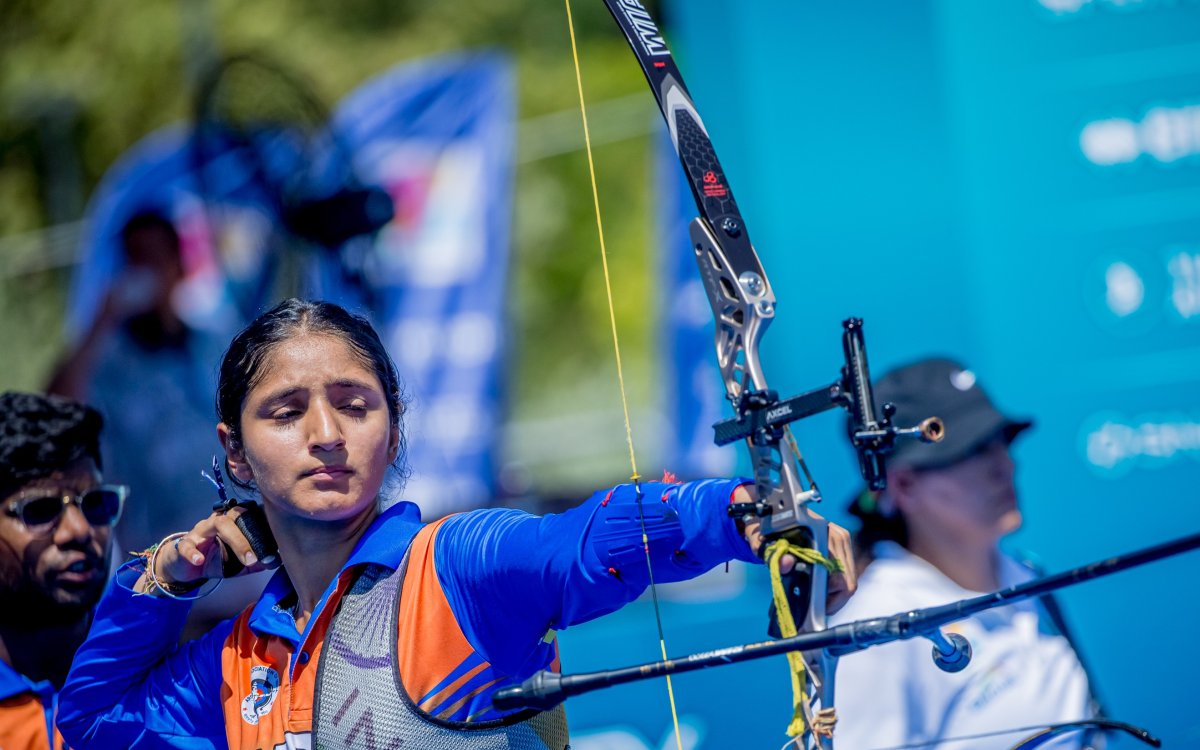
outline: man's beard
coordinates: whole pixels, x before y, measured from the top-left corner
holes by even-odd
[[[7,629],[24,630],[36,630],[49,627],[64,626],[75,623],[87,616],[97,603],[103,590],[102,585],[73,592],[45,590],[26,582],[17,587],[0,590],[0,627]]]

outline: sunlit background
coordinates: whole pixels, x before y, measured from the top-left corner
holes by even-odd
[[[193,278],[189,322],[217,337],[285,289],[332,296],[376,316],[411,390],[412,496],[432,515],[492,502],[548,509],[630,475],[564,7],[516,0],[277,2],[166,0],[82,3],[47,0],[0,4],[0,388],[39,389],[88,326],[118,269],[118,229],[137,207],[153,204],[180,224]],[[655,9],[718,151],[780,303],[763,347],[768,379],[788,396],[835,380],[840,362],[840,320],[863,316],[874,373],[932,353],[968,363],[1004,410],[1037,421],[1015,449],[1026,526],[1009,544],[1054,572],[1200,529],[1200,6],[1195,0],[854,0],[850,2],[663,0]],[[727,413],[706,351],[690,345],[709,313],[696,303],[681,227],[691,214],[652,99],[633,58],[601,2],[573,3],[640,471],[692,475],[737,471],[739,451],[707,447],[708,424]],[[1195,554],[1064,592],[1062,599],[1110,716],[1149,727],[1176,749],[1200,746],[1190,689],[1200,668]],[[322,141],[319,112],[332,113],[354,182],[384,187],[395,214],[376,236],[329,249],[280,229],[279,202],[262,195],[244,162],[221,187],[195,177],[195,127],[206,115],[232,124],[270,115],[310,134],[299,161]],[[785,662],[772,660],[679,678],[676,685],[688,748],[779,747],[790,706]],[[761,572],[737,567],[665,593],[664,625],[672,654],[762,638],[767,596]],[[604,692],[568,704],[577,747],[663,748],[671,728],[664,687],[654,683]],[[645,602],[561,635],[567,670],[618,666],[658,656],[652,612]],[[838,521],[859,486],[836,414],[798,425],[795,434],[826,496],[821,510]],[[215,64],[241,54],[281,72],[202,94]],[[309,183],[285,166],[275,184],[319,196],[346,184],[328,158]],[[209,456],[182,457],[195,476]]]

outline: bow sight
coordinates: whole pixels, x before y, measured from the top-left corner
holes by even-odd
[[[848,434],[857,455],[861,474],[871,490],[882,490],[886,485],[886,455],[892,451],[898,438],[914,438],[931,443],[940,441],[944,436],[944,425],[938,417],[930,417],[913,427],[896,427],[891,422],[896,410],[892,403],[884,403],[877,416],[871,384],[861,318],[843,320],[843,344],[844,362],[839,379],[827,385],[781,401],[774,390],[747,389],[731,400],[736,416],[713,424],[716,445],[725,445],[740,439],[748,440],[753,451],[773,451],[786,437],[786,425],[841,405],[850,415]],[[738,503],[730,506],[729,514],[738,517],[746,515],[766,516],[774,511],[767,498],[774,478],[760,475],[755,471],[760,498],[754,503]],[[817,500],[821,496],[806,469],[810,487],[806,500]],[[771,462],[756,462],[756,466],[778,470]]]

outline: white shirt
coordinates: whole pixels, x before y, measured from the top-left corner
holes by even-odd
[[[961,742],[938,742],[945,739],[1019,727],[1080,720],[1091,716],[1087,676],[1066,638],[1039,628],[1039,608],[1035,601],[1030,600],[983,612],[945,629],[966,636],[974,652],[969,667],[954,675],[940,671],[931,660],[932,643],[922,637],[875,647],[840,658],[836,672],[835,704],[839,718],[834,741],[839,750],[869,750],[925,741],[938,750],[1007,750],[1024,736],[1018,733]],[[884,542],[875,546],[876,559],[867,567],[851,600],[831,621],[831,625],[943,604],[984,593],[963,589],[927,562],[894,543]],[[1034,578],[1032,571],[1002,554],[999,575],[1002,588]],[[1042,747],[1080,748],[1083,733],[1071,733]]]

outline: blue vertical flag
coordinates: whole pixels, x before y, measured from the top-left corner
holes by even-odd
[[[489,503],[494,488],[495,450],[502,410],[500,380],[505,344],[505,298],[510,241],[515,106],[511,71],[507,59],[495,53],[438,57],[392,69],[351,93],[334,112],[334,127],[364,182],[383,187],[393,198],[396,216],[363,252],[361,262],[367,284],[358,286],[332,266],[338,259],[325,256],[316,291],[323,298],[370,309],[414,402],[406,416],[410,476],[404,496],[420,504],[428,518]]]

